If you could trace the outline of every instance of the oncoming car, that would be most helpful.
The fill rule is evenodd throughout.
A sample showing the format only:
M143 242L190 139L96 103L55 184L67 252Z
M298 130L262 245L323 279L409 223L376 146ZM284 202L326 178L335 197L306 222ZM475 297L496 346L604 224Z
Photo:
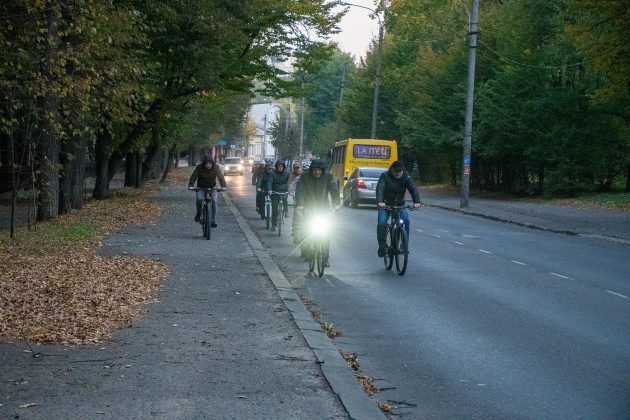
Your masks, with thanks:
M347 182L343 189L343 204L346 206L358 207L360 203L366 203L376 205L376 188L380 175L388 170L388 168L372 167L361 167L354 170L349 177Z
M243 175L243 165L241 157L227 157L224 161L224 172L227 176L227 174L236 174Z

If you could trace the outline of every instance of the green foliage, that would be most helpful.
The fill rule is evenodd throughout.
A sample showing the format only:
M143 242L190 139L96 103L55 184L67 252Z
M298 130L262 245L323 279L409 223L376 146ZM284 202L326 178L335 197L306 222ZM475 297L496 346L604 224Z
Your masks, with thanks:
M564 0L551 2L543 0L481 2L477 56L473 137L472 181L474 187L526 195L571 196L585 192L610 190L624 180L630 166L629 106L627 41L630 15L627 1ZM453 185L460 179L468 55L468 1L397 0L391 2L385 13L386 29L383 51L383 66L377 136L399 140L403 160L417 162L423 180L449 180ZM344 123L357 137L369 135L375 73L377 44L373 46L354 76L341 113Z

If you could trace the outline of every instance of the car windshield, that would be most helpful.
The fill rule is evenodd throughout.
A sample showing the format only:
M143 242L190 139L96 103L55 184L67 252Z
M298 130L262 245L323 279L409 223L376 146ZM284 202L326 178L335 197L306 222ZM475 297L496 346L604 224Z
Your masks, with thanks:
M376 178L380 177L381 173L385 172L387 170L384 168L363 168L359 170L359 176L363 177L372 178Z
M241 158L226 158L225 163L230 164L240 164L241 162Z

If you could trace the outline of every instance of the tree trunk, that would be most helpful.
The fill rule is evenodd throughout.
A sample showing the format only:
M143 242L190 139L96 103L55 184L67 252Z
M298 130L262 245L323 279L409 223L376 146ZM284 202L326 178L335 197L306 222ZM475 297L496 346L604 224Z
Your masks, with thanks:
M143 167L143 154L141 151L137 151L136 153L135 151L135 171L136 169L135 178L135 188L143 188L144 184L143 171L142 173Z
M109 159L109 180L111 180L117 171L123 156L129 155L131 150L135 147L138 140L155 121L156 118L162 105L162 99L156 99L144 114L145 120L134 127L127 137L116 150L113 151Z
M50 89L45 97L42 111L44 119L39 148L37 187L40 191L37 220L48 220L58 217L59 203L59 163L60 143L54 123L57 117L59 105L57 94ZM56 7L49 7L46 12L46 16L48 29L47 62L48 67L45 72L51 80L55 78L54 71L51 67L57 58L57 32Z
M141 166L141 175L142 181L146 181L147 179L151 179L151 171L157 154L160 150L159 142L160 140L160 136L154 132L151 143L147 149L145 159Z
M125 161L125 174L124 187L132 187L136 185L136 177L137 173L136 166L136 153L127 153Z
M60 188L60 207L59 212L62 214L68 213L71 209L81 209L83 202L83 182L85 171L85 154L83 146L83 138L75 136L66 141L62 147L61 160L63 171Z
M630 192L630 164L628 164L627 168L627 172L626 183L625 192Z
M104 199L107 197L109 177L108 170L108 158L109 160L108 148L111 142L111 135L105 123L103 123L96 137L95 152L95 185L93 193L93 198L98 199Z
M166 181L168 173L170 172L171 166L173 163L173 156L175 153L176 157L175 162L179 161L178 160L178 153L174 151L176 150L176 145L173 145L170 151L169 156L166 167L162 176L160 183L162 183ZM177 165L176 162L175 165Z

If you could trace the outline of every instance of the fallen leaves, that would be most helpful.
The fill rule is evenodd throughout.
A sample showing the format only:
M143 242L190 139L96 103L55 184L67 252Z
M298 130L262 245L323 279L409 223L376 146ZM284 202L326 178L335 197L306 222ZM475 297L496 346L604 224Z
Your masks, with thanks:
M154 222L161 213L159 206L146 200L142 191L125 189L116 192L113 198L101 201L91 200L79 211L75 211L50 222L38 224L35 231L21 230L13 241L3 240L0 245L0 336L9 339L21 339L43 343L78 344L98 343L111 337L112 332L130 323L145 312L143 306L156 301L154 295L167 273L167 267L161 262L149 259L125 256L103 257L95 255L100 242L106 236L132 224L145 224Z

